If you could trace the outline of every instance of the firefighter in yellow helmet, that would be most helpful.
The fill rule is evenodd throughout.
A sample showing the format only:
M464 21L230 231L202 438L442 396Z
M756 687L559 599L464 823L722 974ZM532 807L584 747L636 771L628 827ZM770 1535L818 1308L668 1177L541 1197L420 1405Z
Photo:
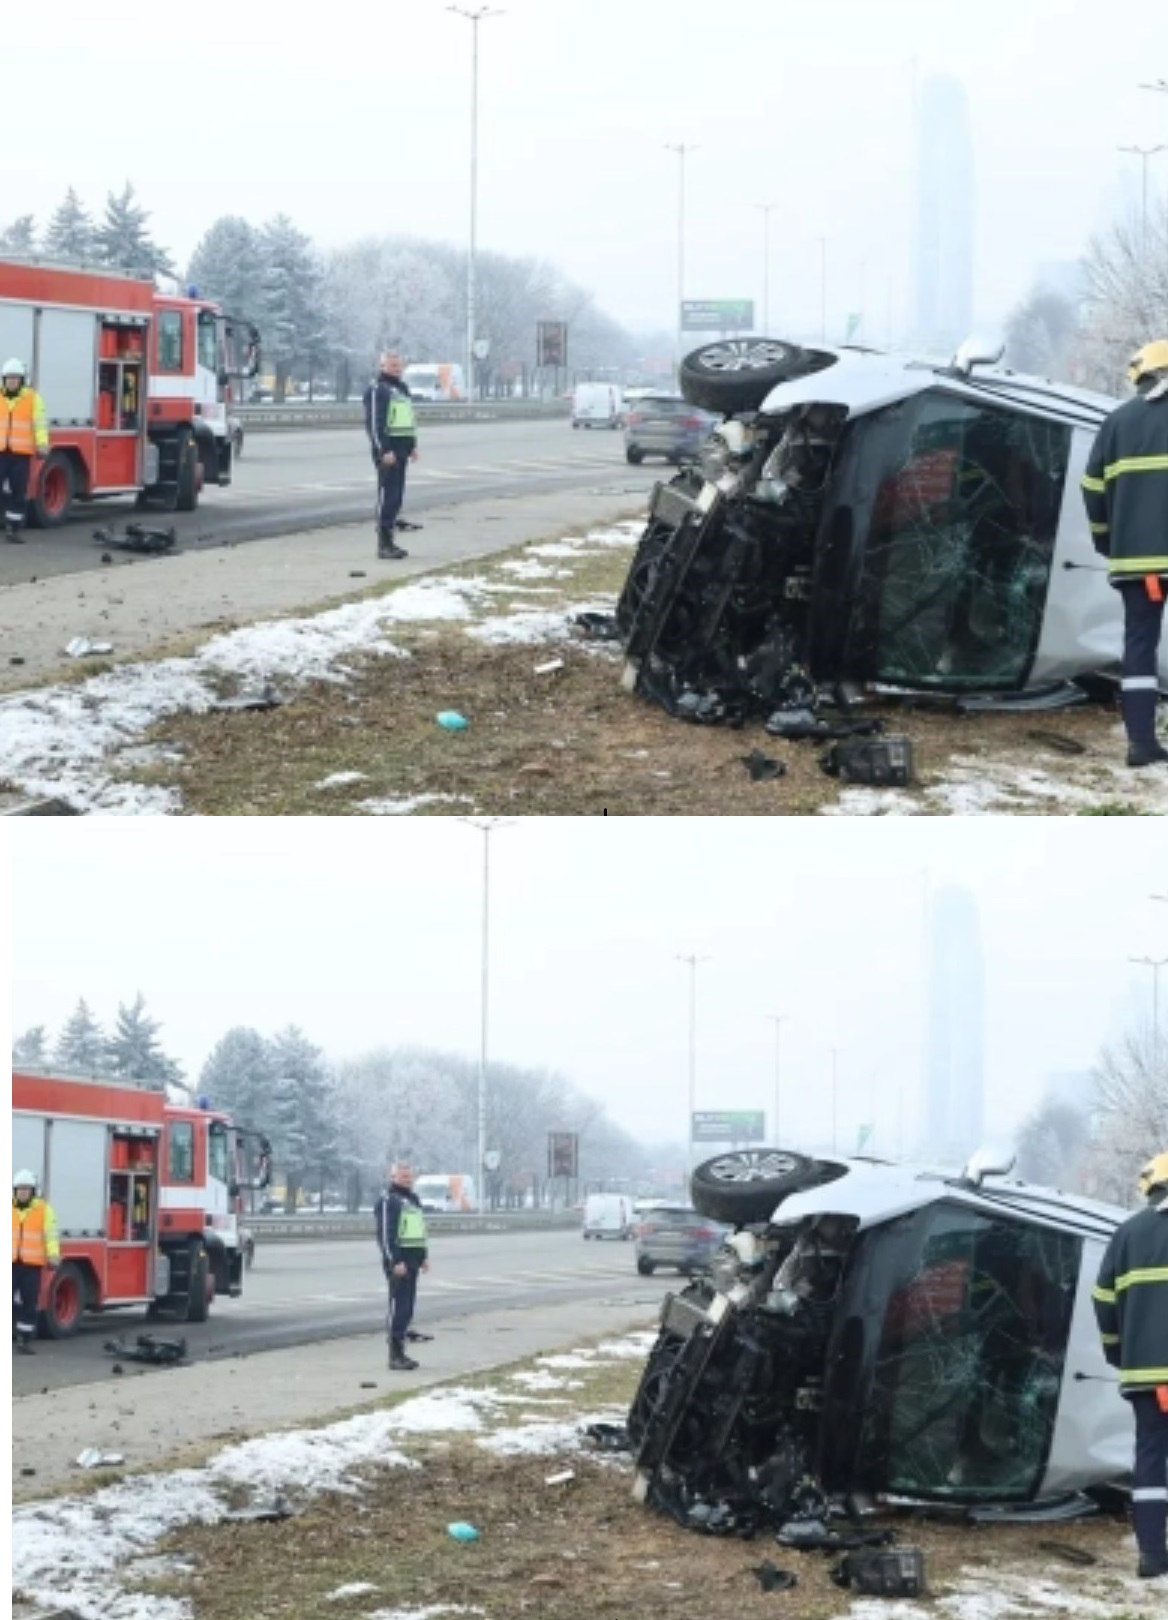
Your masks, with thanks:
M1132 359L1129 376L1137 395L1109 415L1098 433L1081 483L1096 551L1108 558L1111 581L1120 591L1124 608L1125 629L1122 680L1123 716L1128 739L1128 764L1135 768L1168 763L1168 751L1157 737L1158 655L1168 577L1168 337L1145 345Z
M46 455L50 445L44 405L40 395L27 384L27 366L20 358L5 360L0 378L0 495L3 499L6 540L21 544L28 492L34 459Z
M1168 1151L1154 1156L1140 1173L1139 1188L1148 1205L1117 1228L1104 1256L1092 1295L1106 1359L1120 1372L1120 1392L1132 1402L1136 1432L1132 1509L1139 1554L1138 1573L1143 1578L1168 1577Z
M60 1260L56 1218L52 1207L37 1194L37 1176L32 1170L22 1169L14 1173L12 1210L14 1335L20 1354L34 1354L32 1342L36 1335L38 1308L42 1279L46 1270L52 1271Z

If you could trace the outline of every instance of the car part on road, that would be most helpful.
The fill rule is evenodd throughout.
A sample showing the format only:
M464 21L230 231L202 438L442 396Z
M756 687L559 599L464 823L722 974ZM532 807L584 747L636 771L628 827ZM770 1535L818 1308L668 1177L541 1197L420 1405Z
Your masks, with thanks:
M134 522L127 524L121 537L112 529L100 528L93 531L92 538L95 543L144 555L162 555L174 552L177 546L177 530L172 526L164 528Z
M620 631L614 615L595 612L584 612L575 616L574 621L575 625L580 628L589 639L608 641L620 640Z
M282 706L284 699L272 684L265 682L259 689L242 692L236 696L218 701L211 706L212 712L246 712L270 710Z
M786 765L756 749L746 756L742 757L741 762L754 782L777 780L786 774Z
M270 1502L243 1509L230 1512L224 1515L224 1522L233 1523L249 1523L276 1522L288 1519L294 1516L294 1508L282 1494L277 1494Z
M847 1553L831 1571L831 1578L837 1586L861 1594L893 1598L917 1598L925 1593L924 1556L922 1550L913 1546L894 1549L869 1549Z
M631 1448L630 1436L627 1426L603 1422L596 1422L587 1426L584 1431L585 1437L596 1450L611 1452L628 1452Z
M909 737L898 736L876 739L854 738L837 742L821 757L820 764L825 774L835 777L846 783L885 787L905 787L912 784L914 777L913 745Z
M86 637L74 637L63 649L68 656L75 658L106 655L114 651L112 643L94 641Z
M783 1591L792 1589L797 1583L797 1577L794 1573L781 1569L768 1559L752 1570L764 1592Z
M122 1454L110 1452L103 1452L96 1448L88 1448L78 1455L76 1462L77 1466L87 1469L122 1466L126 1460Z
M150 1334L137 1335L132 1345L123 1340L107 1340L103 1347L105 1352L119 1357L124 1360L159 1366L175 1365L187 1358L187 1342L186 1338L174 1339L161 1338Z

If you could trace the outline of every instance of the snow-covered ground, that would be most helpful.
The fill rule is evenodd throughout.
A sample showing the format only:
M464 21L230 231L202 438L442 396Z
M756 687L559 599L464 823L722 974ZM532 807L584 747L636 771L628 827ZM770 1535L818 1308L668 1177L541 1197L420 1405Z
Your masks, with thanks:
M1158 767L1133 772L1122 763L1126 747L1121 726L1117 722L1112 731L1113 758L1105 762L1043 755L1040 749L1026 764L955 755L946 763L942 780L914 793L890 789L844 788L837 803L822 813L843 816L922 815L992 816L1034 813L1079 814L1121 804L1130 812L1168 814L1168 770Z

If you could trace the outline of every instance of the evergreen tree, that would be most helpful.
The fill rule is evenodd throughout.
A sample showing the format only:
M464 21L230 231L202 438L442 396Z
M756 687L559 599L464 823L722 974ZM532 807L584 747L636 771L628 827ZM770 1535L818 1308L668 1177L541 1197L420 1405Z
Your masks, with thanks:
M43 1067L48 1065L49 1057L46 1025L32 1026L12 1043L12 1059L14 1064L23 1064L35 1067Z
M131 183L127 182L120 194L108 193L105 218L97 230L97 242L103 259L108 265L142 277L174 274L169 255L155 243L148 229L149 212L141 206Z
M175 1082L181 1080L183 1072L180 1066L164 1052L158 1039L159 1023L146 1013L144 999L139 991L132 1005L119 1004L115 1029L107 1043L106 1060L111 1072L121 1078L159 1082Z
M199 1090L211 1098L214 1107L226 1109L242 1124L272 1136L278 1123L272 1048L260 1033L253 1028L238 1026L229 1031L219 1040L203 1066L199 1081Z
M45 234L44 249L47 257L80 262L93 258L97 250L96 231L91 216L82 204L75 190L70 186L64 199L51 218Z
M0 253L16 256L30 256L36 254L36 234L35 215L27 214L17 218L0 232Z
M287 1185L287 1208L294 1209L301 1186L317 1192L336 1168L338 1157L335 1128L332 1120L330 1079L320 1050L295 1026L289 1026L275 1037L270 1047L274 1078L275 1119L272 1133L276 1163Z
M261 321L266 352L275 366L277 397L281 399L294 368L308 368L324 360L327 350L322 274L309 238L300 231L286 215L278 215L264 226L259 240L263 270L263 313Z
M54 1054L54 1061L61 1068L70 1072L91 1074L104 1072L106 1057L106 1039L100 1025L93 1015L86 1001L82 997L61 1033Z
M188 279L199 288L201 295L219 301L230 313L259 320L264 309L264 270L259 232L245 220L236 216L224 216L214 222L201 239L190 262Z

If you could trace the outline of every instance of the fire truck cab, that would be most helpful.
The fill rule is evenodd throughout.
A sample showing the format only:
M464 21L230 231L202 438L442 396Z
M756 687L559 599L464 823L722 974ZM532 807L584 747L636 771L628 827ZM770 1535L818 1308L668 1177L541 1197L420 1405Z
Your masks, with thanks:
M33 1169L57 1217L61 1250L60 1266L45 1278L40 1302L42 1331L56 1339L75 1334L84 1312L146 1305L149 1315L168 1314L189 1322L205 1321L215 1294L241 1295L247 1238L241 1227L244 1190L267 1185L271 1149L261 1133L244 1130L204 1100L180 1107L147 1082L53 1074L29 1068L12 1072L14 1165Z
M29 501L29 518L40 527L53 528L67 521L75 502L130 495L180 511L194 510L204 485L232 483L233 441L228 417L233 380L254 375L259 363L259 334L251 323L230 317L190 288L187 297L163 293L150 281L112 270L0 259L0 351L21 357L30 367L29 380L44 398L50 431L50 454L35 466Z

